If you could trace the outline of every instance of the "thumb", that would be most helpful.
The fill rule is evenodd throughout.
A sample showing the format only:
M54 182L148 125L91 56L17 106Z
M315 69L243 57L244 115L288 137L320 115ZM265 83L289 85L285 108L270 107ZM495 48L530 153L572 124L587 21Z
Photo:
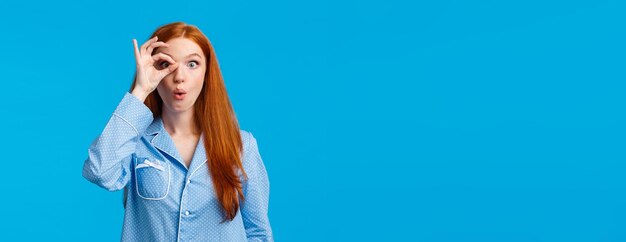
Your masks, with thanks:
M167 67L167 72L168 74L174 71L178 68L179 63L177 62Z

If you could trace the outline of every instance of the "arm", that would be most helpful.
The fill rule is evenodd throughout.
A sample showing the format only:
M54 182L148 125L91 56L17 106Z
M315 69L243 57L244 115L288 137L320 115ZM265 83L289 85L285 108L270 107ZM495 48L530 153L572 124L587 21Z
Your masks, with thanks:
M127 92L113 113L101 134L93 141L88 149L88 157L84 162L82 174L87 180L109 191L116 191L121 189L126 186L130 178L131 159L136 149L137 143L142 135L153 120L153 115L149 108L137 97Z
M244 225L248 241L274 241L271 227L268 216L269 191L270 185L266 169L259 152L256 140L252 134L249 134L248 149L245 156L246 161L249 165L246 171L248 179L243 185L244 201L241 208Z
M170 57L161 53L152 56L153 49L162 46L168 46L168 44L157 40L159 38L155 36L139 47L135 38L133 39L134 51L136 63L136 78L132 93L125 93L124 97L114 112L100 136L95 139L88 149L88 157L85 161L82 172L84 177L91 182L110 191L115 191L124 188L130 179L131 162L136 149L136 145L147 128L153 122L153 115L149 108L143 103L149 93L154 91L163 78L177 68L178 64ZM153 64L159 61L166 61L172 64L167 68L158 71Z

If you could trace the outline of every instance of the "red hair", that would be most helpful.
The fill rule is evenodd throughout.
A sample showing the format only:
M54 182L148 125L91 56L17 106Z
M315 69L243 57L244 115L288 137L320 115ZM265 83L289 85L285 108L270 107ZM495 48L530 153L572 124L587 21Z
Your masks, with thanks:
M202 50L206 58L207 67L204 77L203 87L194 105L195 121L197 126L204 135L204 146L208 161L208 168L211 175L217 197L225 214L223 222L234 219L240 206L240 199L243 203L242 183L236 172L239 168L246 180L247 176L243 168L241 157L243 153L243 147L238 123L226 90L215 52L209 40L197 27L180 22L175 22L158 27L150 38L157 36L159 41L167 42L172 39L182 37L194 41ZM163 104L162 98L154 91L147 96L144 103L152 112L155 118L161 115ZM135 85L136 79L131 86L131 90Z

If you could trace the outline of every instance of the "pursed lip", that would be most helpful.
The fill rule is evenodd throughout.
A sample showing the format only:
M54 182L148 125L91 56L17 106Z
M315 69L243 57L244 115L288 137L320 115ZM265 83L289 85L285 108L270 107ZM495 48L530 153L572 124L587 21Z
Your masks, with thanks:
M186 91L184 89L176 88L178 89L174 90L173 98L180 101L184 100L184 99L186 95Z
M186 94L187 92L183 89L176 89L175 91L174 89L174 94Z

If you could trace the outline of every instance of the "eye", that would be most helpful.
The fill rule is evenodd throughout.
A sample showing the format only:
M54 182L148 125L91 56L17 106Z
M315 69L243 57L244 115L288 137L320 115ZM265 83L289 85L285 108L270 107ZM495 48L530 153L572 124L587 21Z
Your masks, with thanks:
M163 68L167 68L169 66L169 62L165 61L164 61L160 63L159 66L159 67Z
M188 63L188 67L192 68L196 68L198 66L198 62L196 61L192 61Z

